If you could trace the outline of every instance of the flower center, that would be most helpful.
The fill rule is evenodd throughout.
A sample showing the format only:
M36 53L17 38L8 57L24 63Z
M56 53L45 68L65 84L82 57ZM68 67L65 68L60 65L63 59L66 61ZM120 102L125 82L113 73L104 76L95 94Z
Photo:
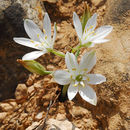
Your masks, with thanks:
M76 76L76 79L79 83L82 79L84 77L80 74Z

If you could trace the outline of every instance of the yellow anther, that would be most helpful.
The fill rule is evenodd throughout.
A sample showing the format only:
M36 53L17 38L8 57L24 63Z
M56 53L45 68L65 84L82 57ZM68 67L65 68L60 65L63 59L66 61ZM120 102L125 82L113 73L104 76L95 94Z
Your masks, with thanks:
M46 34L45 39L47 39L47 35Z
M37 47L39 45L37 44L34 46Z
M79 85L77 84L72 85L75 87L76 87Z
M33 40L29 40L33 43L35 42Z
M76 68L72 68L73 71L76 71Z
M44 28L43 31L44 35L46 32Z
M38 39L39 38L39 34L37 34Z
M70 77L72 80L72 75Z
M90 28L91 29L95 26L91 25Z
M85 34L87 32L85 29Z
M41 44L43 47L44 43L44 42L42 42Z
M85 87L85 84L82 82L79 83L84 87Z
M84 71L88 71L88 69L86 68L84 69L82 70Z
M85 79L88 81L90 81L90 78L88 77Z

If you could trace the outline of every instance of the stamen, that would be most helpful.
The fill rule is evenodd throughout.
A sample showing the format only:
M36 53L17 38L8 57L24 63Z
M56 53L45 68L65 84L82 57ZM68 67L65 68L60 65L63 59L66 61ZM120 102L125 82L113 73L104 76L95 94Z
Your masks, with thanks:
M44 28L43 31L44 35L46 32Z
M44 42L42 42L41 44L43 47L44 43Z
M72 85L75 87L76 87L79 85L77 84Z
M84 71L88 71L88 69L86 68L84 69L82 70Z
M34 46L37 47L39 45L37 44Z
M33 39L32 41L31 39L30 42L34 43Z
M73 71L76 71L76 68L72 68Z
M84 82L81 81L80 84L83 86L81 87L85 87L85 86Z
M47 34L45 37L46 41L47 39Z
M72 80L72 75L70 77Z
M38 39L39 38L39 34L37 34Z
M90 78L88 77L85 79L88 81L90 81Z

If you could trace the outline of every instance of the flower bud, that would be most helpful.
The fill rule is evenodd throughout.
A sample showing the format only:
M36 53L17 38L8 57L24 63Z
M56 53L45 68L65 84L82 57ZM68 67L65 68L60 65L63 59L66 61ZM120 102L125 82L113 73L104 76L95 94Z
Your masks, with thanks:
M33 73L35 73L41 75L49 74L44 67L44 66L37 62L38 61L32 60L24 60L18 59L17 62L24 66L26 69Z

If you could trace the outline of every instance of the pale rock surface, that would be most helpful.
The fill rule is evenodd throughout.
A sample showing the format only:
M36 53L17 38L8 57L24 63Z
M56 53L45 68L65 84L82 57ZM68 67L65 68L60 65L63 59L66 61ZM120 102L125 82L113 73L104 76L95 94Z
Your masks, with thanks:
M15 94L16 100L26 99L28 95L27 90L27 88L25 84L18 84L17 88L16 89Z
M17 103L15 102L10 103L12 102L5 103L7 102L3 103L5 102L1 103L0 104L0 110L4 111L2 112L7 112L12 110L17 107Z
M0 122L3 121L7 114L6 112L0 112Z
M77 128L69 121L67 119L65 120L60 121L55 119L49 119L47 122L48 126L48 130L53 130L51 129L55 130L59 129L60 130L71 130L75 129L76 130L80 130Z
M102 2L103 4L105 0L91 0L92 4L95 4L93 5L98 6L102 4Z

